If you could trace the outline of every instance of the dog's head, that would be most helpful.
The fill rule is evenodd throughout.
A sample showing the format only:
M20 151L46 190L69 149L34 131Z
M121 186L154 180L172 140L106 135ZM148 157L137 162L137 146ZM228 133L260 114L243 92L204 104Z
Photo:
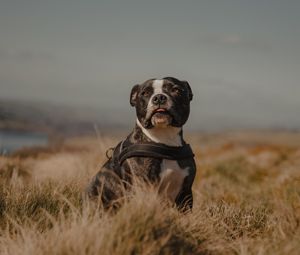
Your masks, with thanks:
M138 120L144 128L149 129L156 127L166 127L170 126L177 127L182 127L186 122L189 116L190 110L190 102L193 97L192 91L187 81L181 81L172 77L166 77L160 80L156 79L150 79L139 85L135 85L132 89L130 99L130 104L135 107Z

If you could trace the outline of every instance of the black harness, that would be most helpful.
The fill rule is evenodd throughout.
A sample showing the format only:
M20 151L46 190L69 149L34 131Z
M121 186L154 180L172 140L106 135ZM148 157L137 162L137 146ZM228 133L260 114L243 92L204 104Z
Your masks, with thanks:
M131 144L127 146L124 146L124 141L121 141L116 147L113 151L112 160L120 166L123 164L126 159L134 157L147 157L159 159L182 160L194 157L194 154L189 144L185 144L179 147L172 146L168 146L164 144L151 142L134 144Z

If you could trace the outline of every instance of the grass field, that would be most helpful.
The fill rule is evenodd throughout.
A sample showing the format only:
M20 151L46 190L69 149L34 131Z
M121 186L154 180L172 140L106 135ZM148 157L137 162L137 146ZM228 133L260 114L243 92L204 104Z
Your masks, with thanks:
M125 202L124 206L115 214L104 212L99 208L85 202L82 198L82 193L89 179L104 161L105 150L116 144L120 137L99 136L98 138L80 138L67 141L59 147L55 148L23 150L10 157L0 157L0 254L24 255L51 254L99 254L104 255L151 254L300 254L300 134L280 132L237 132L211 135L197 134L189 134L188 139L195 151L198 173L193 187L194 197L194 208L191 214L181 214L160 200L155 191L138 185Z

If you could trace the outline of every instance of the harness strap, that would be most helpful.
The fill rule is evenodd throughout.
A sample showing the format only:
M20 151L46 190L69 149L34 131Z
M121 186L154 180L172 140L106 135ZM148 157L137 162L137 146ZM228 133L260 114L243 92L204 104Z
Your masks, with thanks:
M180 147L166 146L168 145L157 143L144 143L142 144L136 144L128 145L130 146L124 148L120 148L120 153L118 157L118 162L121 166L126 159L133 157L148 157L160 159L179 160L195 157L189 144L186 144Z

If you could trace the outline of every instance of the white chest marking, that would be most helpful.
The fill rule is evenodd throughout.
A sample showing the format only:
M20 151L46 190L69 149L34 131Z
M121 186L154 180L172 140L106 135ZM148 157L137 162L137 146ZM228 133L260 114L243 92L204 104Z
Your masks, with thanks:
M188 168L182 169L175 160L170 160L164 159L161 164L161 168L159 189L159 193L165 195L171 202L175 202L175 200L181 189L183 182L184 178L189 175Z
M145 129L142 125L138 119L137 120L137 125L141 128L143 133L151 140L157 143L162 143L171 146L182 146L182 141L180 135L181 128L174 127L170 126L165 128L159 128Z

